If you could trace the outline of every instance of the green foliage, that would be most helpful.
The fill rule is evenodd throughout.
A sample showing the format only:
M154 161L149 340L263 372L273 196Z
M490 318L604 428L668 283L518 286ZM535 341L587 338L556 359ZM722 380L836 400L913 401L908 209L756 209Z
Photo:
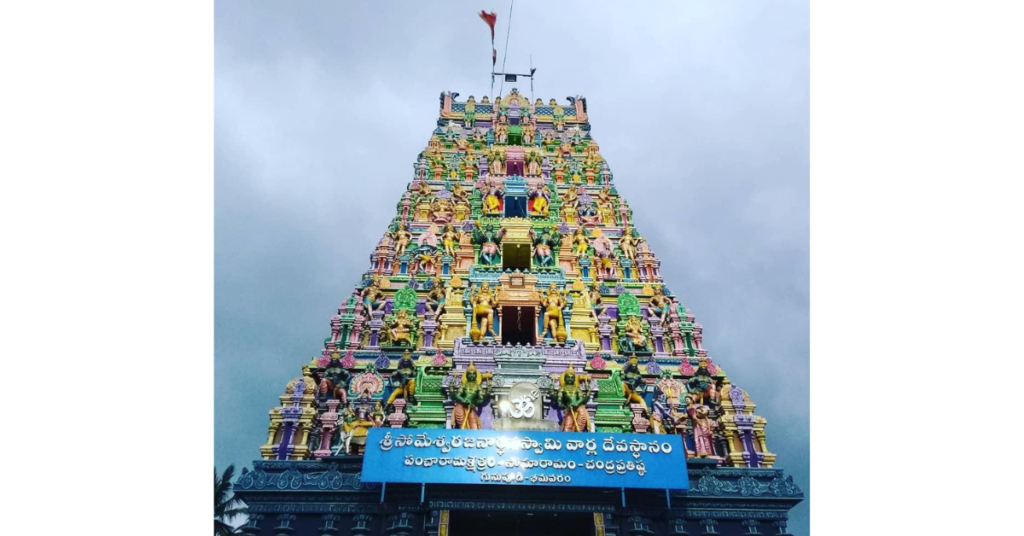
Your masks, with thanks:
M247 509L240 499L230 495L231 484L234 474L234 465L230 465L221 476L215 468L215 536L222 536L236 534L238 530L229 524L231 520L238 516L248 514Z

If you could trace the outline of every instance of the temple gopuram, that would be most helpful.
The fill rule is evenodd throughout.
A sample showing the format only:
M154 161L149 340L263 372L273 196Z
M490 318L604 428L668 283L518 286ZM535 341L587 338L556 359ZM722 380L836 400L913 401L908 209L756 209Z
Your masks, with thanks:
M703 345L701 324L662 278L659 258L633 223L632 208L618 195L610 168L592 135L584 97L532 102L514 90L492 101L442 92L438 122L413 166L411 181L398 197L393 219L369 257L368 269L339 307L318 356L296 363L296 377L283 382L278 405L270 410L269 431L259 459L236 479L235 493L247 503L250 514L242 535L416 536L531 535L588 536L787 535L787 512L805 496L777 465L766 436L766 423L746 390L735 384Z

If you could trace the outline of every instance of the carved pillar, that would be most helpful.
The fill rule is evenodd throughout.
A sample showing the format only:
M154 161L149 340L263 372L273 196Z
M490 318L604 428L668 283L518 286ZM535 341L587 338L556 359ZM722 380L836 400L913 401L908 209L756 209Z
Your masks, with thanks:
M394 412L387 417L391 428L402 428L409 417L404 412L407 401L403 398L398 398L393 402Z
M590 281L594 279L594 275L592 272L591 261L589 257L584 256L579 258L577 262L579 266L580 270L580 275L582 279L586 281Z
M686 519L682 517L674 517L669 520L668 526L669 528L669 536L691 536L686 530Z
M362 301L359 301L356 306L354 314L355 318L353 324L352 332L347 342L347 349L356 349L360 346L362 331L364 326L365 318L363 311L364 306Z
M642 516L631 516L626 519L626 533L630 536L653 536L654 532L651 528L651 520Z
M400 513L388 516L385 531L388 536L411 536L413 532L413 515L407 512Z
M407 190L403 196L401 203L402 209L402 220L408 223L409 219L409 212L411 205L411 194ZM425 172L425 166L424 168L424 174Z
M672 355L677 356L686 356L686 347L682 335L680 325L681 319L678 313L678 305L677 300L673 299L670 306L669 317L669 328L673 343L673 350Z
M340 522L340 516L333 514L327 514L321 517L323 521L323 525L318 528L319 536L334 536L340 532L340 527L336 526L336 523Z
M599 325L598 330L600 335L601 345L601 349L605 351L611 351L611 337L613 328L610 324L610 317L606 314L602 314L598 316Z
M239 528L239 533L244 536L256 536L260 534L261 530L260 524L264 517L262 514L254 513L250 513L246 522L243 526Z
M434 349L434 345L435 331L437 327L437 323L435 320L435 316L436 312L427 311L425 314L425 319L422 326L424 336L422 346L423 349Z
M377 310L371 312L372 319L369 324L371 329L369 345L366 349L373 350L378 350L379 348L378 344L379 342L380 331L383 326L383 322L384 310Z
M775 536L794 536L787 529L787 520L776 520L772 524L776 531Z
M715 529L719 522L714 519L701 519L699 522L703 528L703 532L700 534L722 534Z
M296 515L287 513L278 515L277 518L279 524L273 529L272 533L276 536L291 536L295 529L291 525L296 519Z
M373 532L373 517L365 514L359 514L352 517L352 525L350 530L353 536L367 536Z
M669 354L665 351L664 338L664 329L661 325L661 319L655 315L652 315L648 320L650 327L650 332L655 343L654 348L654 356L666 356Z
M634 272L633 263L634 262L627 258L620 258L620 265L624 281L631 282L636 281L636 275Z
M643 417L643 413L645 410L644 404L630 403L630 408L633 413L632 425L635 433L646 433L650 424L649 420Z
M333 434L336 428L339 417L337 409L341 401L336 399L327 400L328 410L320 418L322 427L320 445L313 454L315 458L320 458L331 455L330 446Z

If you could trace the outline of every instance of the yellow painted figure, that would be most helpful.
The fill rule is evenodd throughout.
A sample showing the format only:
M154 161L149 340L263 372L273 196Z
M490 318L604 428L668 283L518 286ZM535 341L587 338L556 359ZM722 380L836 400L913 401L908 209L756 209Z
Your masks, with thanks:
M646 403L642 397L637 391L644 385L644 381L639 369L637 357L633 354L630 358L624 368L623 388L625 397L630 404L639 404L643 406L646 411L647 408Z
M413 346L412 336L413 320L409 317L406 309L399 309L393 319L390 320L386 326L386 342L391 346L406 345Z
M473 321L470 333L471 339L475 342L479 341L488 334L496 337L493 327L494 309L497 304L496 299L490 288L489 283L485 281L471 296L471 301L473 308Z
M412 234L407 231L405 221L399 223L397 230L389 234L394 241L396 250L396 255L400 255L404 254L408 245L412 239Z
M576 246L575 252L579 257L585 256L589 248L590 241L587 237L582 225L574 232L573 241Z
M410 400L415 391L416 381L416 369L415 364L411 357L410 352L406 350L399 362L396 371L392 377L398 381L399 385L387 400L389 407L400 396L405 399Z
M567 304L567 300L564 292L560 291L555 283L551 283L549 290L547 290L541 300L541 305L544 309L543 321L545 329L541 335L541 339L549 336L558 340L559 344L565 341L566 335L562 310Z

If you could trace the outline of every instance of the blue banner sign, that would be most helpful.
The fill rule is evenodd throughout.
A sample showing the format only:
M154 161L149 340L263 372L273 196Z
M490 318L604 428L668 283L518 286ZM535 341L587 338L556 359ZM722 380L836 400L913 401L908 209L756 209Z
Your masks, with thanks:
M688 480L684 448L679 435L437 429L410 430L406 429L372 428L368 434L361 478L364 482L527 485L532 484L590 487L628 488L688 489Z

